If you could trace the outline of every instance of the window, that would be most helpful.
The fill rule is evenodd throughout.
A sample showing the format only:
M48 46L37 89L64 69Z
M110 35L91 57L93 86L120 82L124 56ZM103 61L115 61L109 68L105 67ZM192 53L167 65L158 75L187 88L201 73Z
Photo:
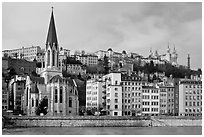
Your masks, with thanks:
M36 108L38 105L38 99L36 99Z
M48 55L47 66L51 65L50 64L50 51L48 49Z
M115 109L118 109L118 105L115 105Z
M118 91L118 88L115 88L115 91Z
M69 107L72 107L72 99L73 98L69 97Z
M115 97L118 97L118 93L115 93Z
M52 66L55 66L55 51L53 49L52 56Z
M64 102L62 101L63 99L63 88L61 86L60 91L60 103Z
M58 92L56 87L55 92L55 103L57 103L58 97Z
M115 99L115 103L118 103L118 99Z
M118 112L114 112L114 116L117 116L118 114Z
M34 99L32 97L32 104L31 104L33 108L34 106Z

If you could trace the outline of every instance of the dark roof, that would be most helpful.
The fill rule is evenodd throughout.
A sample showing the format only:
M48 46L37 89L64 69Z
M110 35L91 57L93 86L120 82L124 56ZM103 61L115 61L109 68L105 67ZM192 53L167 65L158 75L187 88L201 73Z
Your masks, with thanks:
M109 51L113 51L110 47L108 50Z
M121 52L124 54L126 54L126 51L124 50Z
M42 77L30 76L31 81L34 83L44 84L44 78Z
M31 89L30 93L39 93L39 91L36 83L35 83L31 85Z
M63 80L63 79L60 75L56 75L54 76L49 80L50 82L54 79L56 78L57 79Z
M56 50L58 45L56 30L55 27L54 17L53 12L52 10L51 17L49 27L48 32L46 44L46 48L47 50L48 46L51 46L52 49L52 47L55 42Z

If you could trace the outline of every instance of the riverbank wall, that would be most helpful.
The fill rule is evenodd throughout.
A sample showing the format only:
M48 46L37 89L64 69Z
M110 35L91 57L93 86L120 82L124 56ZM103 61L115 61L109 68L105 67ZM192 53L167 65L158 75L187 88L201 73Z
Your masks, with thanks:
M82 117L78 118L74 117L11 117L6 120L8 120L10 124L5 125L5 127L147 127L151 126L155 127L168 126L202 126L202 119L157 119L151 118L153 119L144 118L146 119L131 118L127 118L121 117L123 118L105 117Z

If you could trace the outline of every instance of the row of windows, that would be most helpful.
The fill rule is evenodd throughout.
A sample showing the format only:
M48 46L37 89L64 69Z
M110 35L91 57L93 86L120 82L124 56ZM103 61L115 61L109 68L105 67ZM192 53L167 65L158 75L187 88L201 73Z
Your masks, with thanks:
M142 85L142 83L140 82L122 82L122 85Z
M123 97L131 97L131 94L129 93L122 93ZM132 96L140 96L142 94L140 93L134 92L136 93L132 92Z
M186 107L185 112L196 112L196 108L187 108ZM201 108L197 108L197 112L202 112L202 106Z
M186 98L184 99L189 100L202 100L202 96L197 96L197 99L196 96L186 96Z
M185 93L188 94L196 94L196 93L195 89L194 91L189 90L189 92L187 89ZM197 90L197 94L201 94L200 93L202 94L202 90Z
M132 98L132 103L135 102L136 103L137 102L141 102L140 98ZM131 103L131 100L129 99L122 99L122 103Z
M150 110L150 108L142 108L142 111L145 112L149 112ZM151 108L151 111L154 112L158 112L160 110L157 108Z
M63 90L61 86L60 90L60 94L59 103L62 103L63 97L62 93L63 95ZM55 89L55 103L58 103L58 89Z
M122 91L128 91L137 90L141 90L141 87L132 87L132 90L131 87L122 87Z
M185 105L188 106L202 106L202 102L196 102L198 103L194 102L185 102Z
M190 86L186 85L186 88L202 88L202 85L188 85Z
M132 108L141 108L141 105L139 104L132 104ZM131 109L131 105L124 105L123 104L122 109Z

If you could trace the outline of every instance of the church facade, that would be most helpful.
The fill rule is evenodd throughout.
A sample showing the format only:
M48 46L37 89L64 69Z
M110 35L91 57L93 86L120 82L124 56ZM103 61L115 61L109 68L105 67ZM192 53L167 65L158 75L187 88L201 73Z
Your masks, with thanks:
M34 116L36 115L36 111L39 105L44 101L44 107L47 111L47 115L52 116L78 115L79 104L78 97L77 85L74 79L66 78L65 79L62 75L62 70L59 61L59 48L56 31L54 17L53 12L52 10L51 17L48 32L46 43L45 54L45 68L41 69L40 73L40 77L27 76L26 80L26 84L25 91L23 97L23 108L25 113L30 116Z

